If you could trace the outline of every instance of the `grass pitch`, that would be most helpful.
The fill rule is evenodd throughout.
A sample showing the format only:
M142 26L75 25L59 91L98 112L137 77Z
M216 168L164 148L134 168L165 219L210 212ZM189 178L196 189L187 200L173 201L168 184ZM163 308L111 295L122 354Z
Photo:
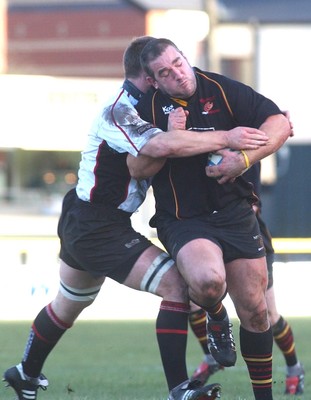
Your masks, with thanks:
M154 321L98 321L94 322L78 321L73 328L67 332L51 354L46 363L43 371L48 377L50 385L47 391L39 391L37 400L167 400L167 389L161 364L154 329ZM1 346L0 363L1 373L10 366L20 362L30 326L30 322L0 322L0 340ZM211 378L211 382L220 382L223 388L222 400L253 400L252 393L245 364L240 355L238 347L238 360L236 366L217 373ZM309 381L311 374L311 351L310 347L311 317L309 318L290 318L295 337L297 352L304 365L306 373L305 392L304 396L295 396L295 400L311 400L311 387ZM288 396L283 396L284 388L285 366L283 357L275 345L274 350L274 400L289 400ZM189 374L191 374L201 360L201 350L193 335L189 329L189 338L187 355ZM3 384L0 390L0 400L13 400L15 397L12 389L6 389ZM233 319L235 339L238 345L238 321Z

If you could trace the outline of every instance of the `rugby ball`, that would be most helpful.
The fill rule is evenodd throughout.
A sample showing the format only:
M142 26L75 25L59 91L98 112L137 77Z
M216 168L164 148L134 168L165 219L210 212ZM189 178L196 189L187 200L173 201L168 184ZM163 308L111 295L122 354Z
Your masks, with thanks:
M224 158L219 154L213 153L209 153L208 158L208 166L213 166L218 165L222 162L222 158Z

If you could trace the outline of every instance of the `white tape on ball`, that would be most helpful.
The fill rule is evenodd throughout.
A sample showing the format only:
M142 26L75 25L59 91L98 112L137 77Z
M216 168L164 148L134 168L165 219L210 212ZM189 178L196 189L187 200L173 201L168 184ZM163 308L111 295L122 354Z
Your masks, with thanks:
M222 158L223 158L220 154L210 153L209 152L208 159L208 166L214 166L220 164L222 162Z

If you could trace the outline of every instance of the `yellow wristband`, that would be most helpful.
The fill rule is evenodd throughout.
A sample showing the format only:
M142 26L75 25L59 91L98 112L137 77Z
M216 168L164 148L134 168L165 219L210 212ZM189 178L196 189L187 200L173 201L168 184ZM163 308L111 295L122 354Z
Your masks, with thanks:
M244 158L247 170L250 166L250 162L248 156L244 150L241 150L241 152Z

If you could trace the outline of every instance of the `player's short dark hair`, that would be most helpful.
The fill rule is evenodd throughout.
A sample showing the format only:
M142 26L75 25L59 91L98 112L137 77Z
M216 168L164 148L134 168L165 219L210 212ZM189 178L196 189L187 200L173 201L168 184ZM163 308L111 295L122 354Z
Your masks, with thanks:
M175 48L178 52L182 54L182 53L175 44L171 40L164 38L157 38L159 39L154 39L149 41L145 46L142 51L140 57L141 66L149 76L154 77L153 71L150 69L149 64L162 54L166 49L167 47L171 46Z
M134 39L132 41L126 49L123 56L123 66L124 70L125 78L136 78L140 75L143 70L140 63L140 55L143 49L148 42L154 39L153 37L149 36L142 36Z

